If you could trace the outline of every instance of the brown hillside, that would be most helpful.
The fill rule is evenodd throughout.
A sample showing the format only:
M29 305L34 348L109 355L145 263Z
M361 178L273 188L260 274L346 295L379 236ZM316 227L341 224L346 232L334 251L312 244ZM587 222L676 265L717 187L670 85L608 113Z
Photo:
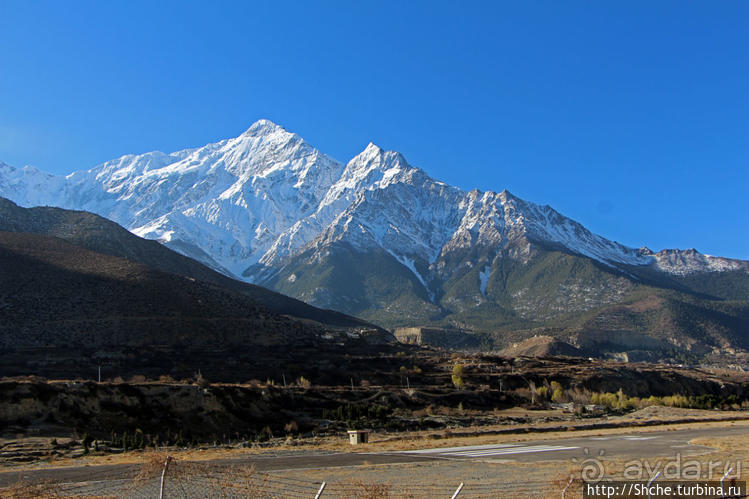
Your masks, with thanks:
M534 357L565 356L576 357L584 356L584 352L570 344L550 336L535 336L514 344L501 351L499 355L510 357L517 357L521 356Z
M47 207L23 208L0 196L0 231L32 233L56 237L95 252L127 259L161 271L189 277L247 295L267 308L277 313L315 321L331 326L342 327L376 327L359 319L331 310L323 310L265 288L232 279L192 259L175 252L159 243L136 236L114 222L89 212Z

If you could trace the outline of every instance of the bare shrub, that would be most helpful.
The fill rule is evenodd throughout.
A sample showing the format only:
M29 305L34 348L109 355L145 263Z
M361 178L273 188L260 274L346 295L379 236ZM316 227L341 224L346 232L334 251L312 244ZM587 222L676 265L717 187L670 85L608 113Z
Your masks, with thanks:
M266 439L269 440L273 438L273 433L270 427L266 426L261 430L260 435Z
M312 384L310 381L303 376L300 376L296 382L298 386L307 389L311 388Z
M526 399L530 400L531 398L531 393L530 389L524 387L520 387L512 391L517 397Z
M578 470L570 469L568 472L559 474L550 482L547 490L543 491L543 495L540 497L556 497L573 498L582 496L582 480L579 475L580 471Z
M391 497L391 485L384 483L377 483L355 482L353 484L356 489L353 493L353 497L357 499L374 499L387 498Z
M204 377L200 371L198 371L198 372L195 376L195 384L203 388L210 386L210 382Z
M256 472L255 465L249 466L236 466L232 467L226 472L219 475L211 475L211 481L215 487L219 489L224 497L233 497L237 495L245 497L262 497L266 495L268 483L268 475L263 473Z
M535 381L532 380L528 382L530 394L531 396L531 403L534 404L536 403L537 390Z
M413 411L412 415L417 418L421 418L425 417L429 415L429 411L426 409L421 409Z
M133 479L133 487L136 488L153 479L160 476L168 459L173 460L167 453L159 451L148 451L143 453L143 456L141 462L141 467L138 473Z
M567 391L567 394L570 400L576 404L587 405L591 403L592 392L589 389L576 387Z
M55 498L63 496L60 485L58 483L48 480L36 483L29 483L22 480L6 488L0 488L0 497L10 499L45 498Z
M299 432L298 423L294 420L285 425L284 429L287 434L297 433Z
M167 465L166 480L168 484L176 485L184 491L190 490L195 480L207 482L213 487L224 490L228 487L238 487L245 475L238 472L236 476L237 484L231 482L236 478L231 475L219 474L212 472L207 464L198 462L180 461L175 459L164 452L156 451L144 452L141 462L141 468L138 474L134 477L130 487L130 493L135 496L134 491L150 482L159 480Z

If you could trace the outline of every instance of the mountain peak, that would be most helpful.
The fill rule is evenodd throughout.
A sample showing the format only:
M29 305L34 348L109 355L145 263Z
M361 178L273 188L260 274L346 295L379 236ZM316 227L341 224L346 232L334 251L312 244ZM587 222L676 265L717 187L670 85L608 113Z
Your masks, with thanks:
M354 167L354 169L359 169L367 165L370 165L380 157L385 151L378 146L371 142L361 152L349 160L348 165Z
M245 131L243 135L248 136L254 136L265 135L276 132L281 131L285 131L285 129L279 125L267 119L259 119L251 125L249 129Z
M520 198L518 198L508 190L506 188L499 192L499 198L504 202L506 202L514 200L518 200Z
M350 160L347 165L348 170L354 172L367 172L378 171L381 173L387 170L400 171L408 170L409 166L405 158L398 151L388 151L381 148L374 143L370 142L364 150Z
M386 152L381 148L372 142L369 142L363 151L353 158L352 160L358 158L368 160L370 160Z

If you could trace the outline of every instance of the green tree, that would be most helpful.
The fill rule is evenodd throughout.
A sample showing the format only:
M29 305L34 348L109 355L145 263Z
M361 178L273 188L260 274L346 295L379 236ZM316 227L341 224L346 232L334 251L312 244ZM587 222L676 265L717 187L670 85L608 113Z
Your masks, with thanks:
M452 382L456 389L462 389L466 386L463 379L464 371L464 365L456 363L453 368L452 375Z

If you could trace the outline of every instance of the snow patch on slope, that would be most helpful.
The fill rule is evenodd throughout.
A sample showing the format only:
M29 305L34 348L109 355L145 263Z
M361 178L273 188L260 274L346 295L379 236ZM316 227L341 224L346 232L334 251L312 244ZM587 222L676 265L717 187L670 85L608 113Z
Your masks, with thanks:
M486 298L486 290L488 283L490 275L491 266L487 264L484 269L479 272L479 285L481 294Z
M421 275L416 268L414 264L414 260L405 256L399 255L387 249L385 250L392 256L400 263L409 269L415 276L422 285L426 291L429 297L430 301L434 301L434 296L424 279Z

